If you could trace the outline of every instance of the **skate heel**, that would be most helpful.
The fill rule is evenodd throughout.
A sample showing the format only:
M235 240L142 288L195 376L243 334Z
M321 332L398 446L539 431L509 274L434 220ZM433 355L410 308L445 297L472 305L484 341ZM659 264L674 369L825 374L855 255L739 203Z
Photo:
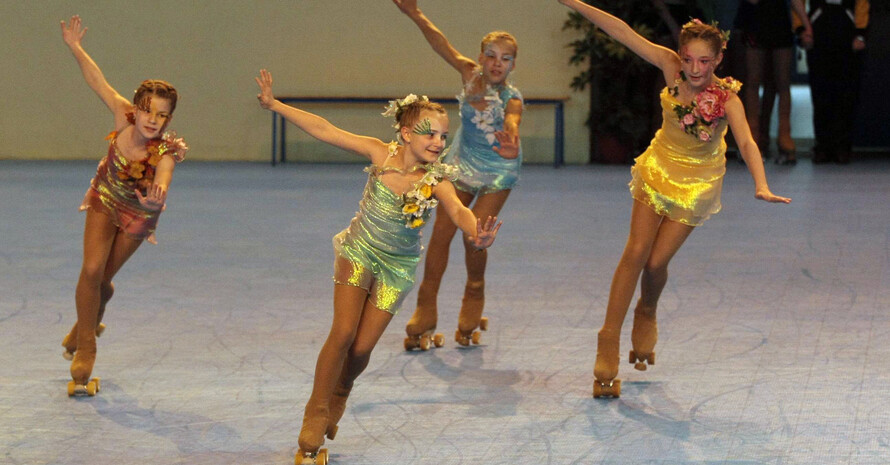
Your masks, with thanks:
M96 359L96 349L95 336L92 337L82 343L80 348L75 352L70 369L72 380L68 383L67 390L69 396L93 396L100 391L100 382L99 378L89 379Z
M618 373L619 355L619 339L620 333L611 331L601 330L598 334L597 353L594 370L593 397L598 398L603 396L616 398L620 397L621 385L621 380L616 378Z
M650 312L645 310L639 302L634 313L634 318L632 336L631 336L633 348L629 353L629 363L634 364L634 368L641 371L646 371L648 365L655 365L655 355L654 348L657 342L658 332L657 327L656 314L654 309Z
M407 336L404 341L405 350L410 351L414 349L419 349L422 351L426 351L433 347L442 347L444 344L444 335L435 332L437 321L437 309L435 305L418 305L406 326L406 332Z
M73 329L64 337L61 345L64 347L62 357L69 361L73 360L75 351L77 350L76 323ZM96 329L96 338L100 337L106 328L105 323L100 323Z

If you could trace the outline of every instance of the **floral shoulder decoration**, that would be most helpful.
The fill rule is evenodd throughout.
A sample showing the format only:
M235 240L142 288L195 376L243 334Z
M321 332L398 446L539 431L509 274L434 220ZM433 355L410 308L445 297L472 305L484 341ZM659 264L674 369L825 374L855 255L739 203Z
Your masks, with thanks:
M731 95L738 92L742 84L730 77L728 77L711 84L701 92L697 94L689 105L674 104L673 109L678 118L680 127L687 133L694 136L699 140L705 142L710 141L714 136L719 124L725 117L725 105ZM670 91L672 96L677 97L679 93L679 82L687 80L682 70L676 84Z
M425 214L437 206L438 200L432 197L433 186L445 179L452 181L458 178L458 167L436 161L423 166L426 172L415 184L413 189L404 194L402 212L406 220L406 227L413 229L421 227L425 224Z
M189 149L183 138L177 136L176 131L167 131L159 138L149 140L146 144L148 155L142 161L131 161L127 169L116 174L121 181L134 180L140 189L147 189L153 182L156 168L163 156L167 155L172 157L176 163L183 161L186 153ZM117 132L112 132L105 140L111 140L116 137Z

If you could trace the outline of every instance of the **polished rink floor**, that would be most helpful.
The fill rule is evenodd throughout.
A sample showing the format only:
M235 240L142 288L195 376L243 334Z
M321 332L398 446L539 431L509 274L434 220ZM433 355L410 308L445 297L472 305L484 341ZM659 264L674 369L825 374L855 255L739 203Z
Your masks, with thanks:
M490 254L486 313L492 322L481 346L457 350L452 340L463 283L462 247L455 241L441 296L439 325L447 346L426 353L403 351L404 326L414 308L409 304L393 321L353 393L336 440L327 442L334 464L883 464L890 455L890 349L886 343L890 334L890 163L870 159L845 166L813 166L805 159L796 168L766 166L773 191L795 198L790 206L755 202L750 177L742 166L731 160L724 190L724 210L695 232L674 260L660 307L657 364L641 373L623 360L621 399L591 398L596 329L601 325L611 276L626 238L630 207L627 166L527 167L501 218L506 222ZM83 214L76 211L96 162L1 162L0 167L0 446L0 464L292 464L304 405L310 392L315 359L330 325L331 307L332 236L346 225L356 208L366 178L359 165L287 165L188 163L179 166L158 233L159 247L146 243L116 277L117 293L109 305L94 375L102 378L102 391L94 398L69 398L64 390L70 374L59 343L75 319L74 288L80 267ZM622 354L629 350L630 319L622 337Z

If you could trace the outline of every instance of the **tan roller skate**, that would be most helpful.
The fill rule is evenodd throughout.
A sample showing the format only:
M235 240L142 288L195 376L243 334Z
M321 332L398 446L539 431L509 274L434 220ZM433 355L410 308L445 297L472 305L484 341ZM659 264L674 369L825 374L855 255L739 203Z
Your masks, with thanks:
M444 335L440 333L435 332L437 321L437 309L435 305L429 306L419 304L406 326L406 332L407 336L404 341L405 350L419 349L423 351L427 351L432 347L442 347L444 344Z
M326 431L326 435L328 439L334 440L338 430L338 423L344 414L347 400L351 390L338 386L333 393L330 402L328 427Z
M480 344L481 338L481 332L476 329L483 331L487 331L488 325L488 319L481 316L484 308L484 281L474 281L472 282L467 282L459 316L458 327L455 333L455 340L462 346L469 346L471 342L476 345Z
M63 338L62 345L64 347L63 356L66 360L73 360L75 351L77 350L77 325L76 322L71 331ZM106 328L105 323L99 323L95 331L96 337L100 337Z
M96 337L94 331L88 331L80 333L79 340L80 344L73 356L73 360L70 369L72 379L67 386L67 391L69 396L94 396L100 391L100 378L90 378L95 361L97 352L96 345Z
M328 463L328 450L320 447L324 442L324 437L329 428L329 415L327 409L314 409L310 414L310 408L307 406L298 440L299 449L295 457L295 465L306 465L313 464L324 465Z
M629 353L629 362L634 364L635 369L642 371L647 370L647 365L655 365L655 355L654 348L657 342L658 332L656 318L656 314L654 309L650 312L646 312L643 306L638 302L636 309L635 307L632 335L631 334L633 348Z
M598 398L603 396L620 398L621 384L621 380L616 378L618 373L619 357L619 344L620 332L601 330L598 334L597 354L595 363L594 372L593 397Z

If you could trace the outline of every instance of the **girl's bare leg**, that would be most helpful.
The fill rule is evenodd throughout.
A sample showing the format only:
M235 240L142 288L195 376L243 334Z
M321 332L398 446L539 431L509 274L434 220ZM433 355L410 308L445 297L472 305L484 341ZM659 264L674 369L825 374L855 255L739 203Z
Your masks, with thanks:
M363 311L368 298L368 293L365 289L354 286L334 284L334 315L330 332L319 354L316 365L313 389L305 408L302 428L299 437L300 451L306 453L315 453L324 441L324 436L328 428L331 396L343 369L344 363L349 349L354 343ZM353 266L340 257L336 258L345 262L341 266Z
M418 289L417 305L414 313L406 326L406 332L408 336L406 343L406 350L410 346L416 346L421 336L427 333L431 337L437 325L437 297L441 281L448 264L450 245L456 232L457 227L444 211L438 211L435 216L435 220L430 240L427 246L423 279ZM474 198L473 194L457 190L458 197L464 205L469 205Z
M106 266L100 283L99 304L96 320L96 332L97 338L101 333L101 324L108 301L113 297L114 291L113 278L126 262L135 252L142 243L142 240L134 240L118 229L113 241L110 252L106 260ZM66 358L71 359L77 348L77 322L71 331L64 339L62 344L66 349Z
M458 321L458 326L455 337L457 342L464 346L468 345L471 338L473 343L479 343L479 334L475 328L487 329L487 319L482 318L484 307L484 279L487 262L487 249L477 250L469 241L465 235L464 242L467 280ZM484 220L490 216L494 217L498 216L512 190L508 189L492 193L483 194L478 197L472 209L475 216Z
M657 303L664 288L668 277L668 264L692 231L694 227L670 220L665 218L660 225L648 259L642 273L641 282L641 296L635 309L632 336L632 343L633 349L630 353L630 362L635 364L635 368L642 370L647 369L644 361L651 365L655 363L654 347L657 342L657 330L656 315Z
M633 204L628 240L612 280L604 324L598 334L597 355L594 370L596 380L594 384L594 396L607 395L620 396L620 384L611 392L612 381L617 375L618 369L619 337L624 320L642 270L649 257L653 244L663 218L646 205L636 200Z
M101 301L101 285L105 270L118 229L111 221L108 216L93 210L87 210L86 214L84 236L84 247L82 267L75 294L77 314L76 332L79 349L75 354L70 369L73 381L77 385L85 385L91 374L96 355L95 331L97 326L98 312Z
M333 392L330 403L330 415L328 433L329 439L334 439L337 429L337 425L344 412L347 399L356 379L366 368L369 362L371 353L393 317L390 313L377 308L368 301L365 305L353 344L349 349L337 384Z

